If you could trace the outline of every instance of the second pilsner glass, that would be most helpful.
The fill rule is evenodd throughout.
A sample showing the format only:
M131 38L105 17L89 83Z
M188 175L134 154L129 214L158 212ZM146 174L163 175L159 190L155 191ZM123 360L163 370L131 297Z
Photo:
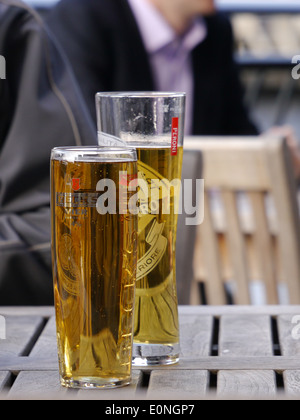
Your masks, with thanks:
M139 185L138 257L134 327L133 365L173 364L178 362L180 353L177 291L176 284L176 239L182 165L185 110L185 93L124 93L99 93L96 98L98 122L99 140L100 145L128 146L136 148L138 160Z

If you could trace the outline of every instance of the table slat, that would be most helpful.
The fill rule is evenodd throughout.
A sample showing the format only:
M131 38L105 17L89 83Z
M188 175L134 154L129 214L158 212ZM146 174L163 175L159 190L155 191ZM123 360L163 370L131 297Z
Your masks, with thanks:
M29 372L20 372L17 377L9 393L8 394L8 398L16 398L22 396L27 399L34 398L38 399L44 397L48 394L55 393L59 393L63 396L67 390L63 389L60 384L58 372L54 371L31 371Z
M204 357L210 355L212 341L213 327L213 316L182 315L180 318L180 336L181 356L186 357Z
M55 311L54 307L50 306L44 306L46 307L38 306L11 306L7 307L3 306L0 306L0 315L7 316L21 316L19 317L38 316L44 318L49 318L55 315Z
M218 375L218 386L217 395L224 397L254 397L261 396L259 397L276 396L276 381L275 372L271 371L246 371L221 371Z
M287 356L294 356L299 355L299 368L300 366L300 330L299 326L300 322L300 312L298 316L286 315L282 315L278 317L278 324L279 336L281 351L282 355Z
M220 332L219 355L223 357L230 357L237 356L245 358L245 357L250 356L265 357L273 355L273 350L271 326L271 320L269 316L261 315L226 315L221 317Z
M195 306L191 305L189 306L179 306L179 312L180 316L185 315L196 315L201 316L210 315L216 317L220 317L224 315L233 315L237 316L242 315L264 315L275 316L291 314L292 315L300 315L300 305L287 305L278 306L274 305L252 306L240 306L236 305L224 306L214 306L210 305L206 306Z
M177 396L182 399L187 398L199 398L204 396L207 394L209 387L209 372L199 370L187 371L183 370L177 371L175 370L169 371L160 370L152 372L148 388L147 397L152 399L161 398L168 399Z
M228 315L221 317L220 328L220 334L219 353L221 357L226 358L238 357L243 360L247 357L255 357L255 363L257 363L259 358L265 357L273 355L273 347L271 325L271 320L269 316L264 315L240 316ZM245 397L276 395L276 376L273 370L268 371L262 370L227 370L218 372L217 391L218 396Z
M290 371L288 370L283 373L283 377L285 386L285 390L288 395L291 396L296 397L300 397L300 370L294 371Z
M0 340L0 357L3 357L9 355L21 356L28 352L42 329L44 324L44 319L41 317L31 316L25 317L27 316L19 317L9 316L5 318L6 326L6 340Z
M177 370L181 371L186 370L207 370L211 371L228 370L273 370L277 371L294 370L299 370L299 357L273 357L231 357L205 357L197 359L182 359L178 365L170 366L164 368L166 371ZM57 361L48 359L43 357L35 358L25 357L21 358L17 357L0 359L0 371L11 371L15 372L22 371L57 371ZM146 373L162 369L160 367L151 366L149 367L143 367L142 370ZM138 370L138 368L134 368L134 370Z
M30 354L30 358L38 357L42 355L50 360L58 360L57 353L56 327L55 317L51 317L48 321L43 331L32 350Z

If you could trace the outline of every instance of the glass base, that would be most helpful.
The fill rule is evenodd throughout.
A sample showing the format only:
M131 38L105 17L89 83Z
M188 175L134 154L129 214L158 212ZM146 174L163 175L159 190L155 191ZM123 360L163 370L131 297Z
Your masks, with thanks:
M179 362L179 357L180 349L179 344L168 345L152 344L140 344L134 343L133 350L133 360L132 362L133 366L154 366L158 365L162 366L167 365L171 365L175 364Z
M75 389L110 389L122 387L129 385L131 382L131 378L129 378L122 380L115 378L108 379L93 377L84 377L80 378L66 379L61 378L60 382L63 387Z

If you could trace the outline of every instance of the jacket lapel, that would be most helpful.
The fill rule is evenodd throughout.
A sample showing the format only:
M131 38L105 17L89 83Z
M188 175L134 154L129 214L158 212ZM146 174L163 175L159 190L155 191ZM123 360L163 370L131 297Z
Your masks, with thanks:
M119 33L123 36L120 41L119 56L116 61L120 60L120 67L122 74L119 74L116 84L122 86L122 90L126 89L131 90L142 90L151 91L155 90L155 86L152 74L151 67L147 53L144 46L140 32L132 11L127 0L116 0L121 17L120 22L122 26Z

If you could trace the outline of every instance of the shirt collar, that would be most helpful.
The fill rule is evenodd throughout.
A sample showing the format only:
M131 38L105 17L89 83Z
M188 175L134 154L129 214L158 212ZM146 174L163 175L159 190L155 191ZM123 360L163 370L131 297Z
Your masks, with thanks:
M180 43L181 47L189 51L191 51L206 38L207 30L204 19L200 17L196 19L186 33L180 38L157 9L147 0L128 0L138 24L144 43L146 49L148 53L153 54L170 45L176 43Z

